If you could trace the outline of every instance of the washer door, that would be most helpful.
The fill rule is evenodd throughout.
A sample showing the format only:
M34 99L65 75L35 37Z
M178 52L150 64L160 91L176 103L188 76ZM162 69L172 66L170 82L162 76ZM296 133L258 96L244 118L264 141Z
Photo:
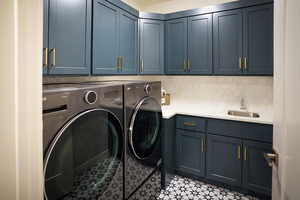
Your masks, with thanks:
M161 109L161 105L152 97L146 97L140 101L140 102L137 106L132 116L129 131L129 142L132 152L137 159L142 160L148 159L152 154L155 150L156 144L160 139L160 129L162 114Z
M123 149L122 144L122 127L120 122L114 114L107 110L97 109L92 109L84 112L78 115L68 122L58 133L49 147L45 156L44 165L45 186L44 191L45 199L51 200L64 199L97 199L102 196L109 188L112 182L116 183L115 180L119 180L115 186L115 190L122 190L122 164L121 162ZM118 192L112 191L116 194L120 194L119 199L122 199L122 191ZM120 175L119 179L115 177Z

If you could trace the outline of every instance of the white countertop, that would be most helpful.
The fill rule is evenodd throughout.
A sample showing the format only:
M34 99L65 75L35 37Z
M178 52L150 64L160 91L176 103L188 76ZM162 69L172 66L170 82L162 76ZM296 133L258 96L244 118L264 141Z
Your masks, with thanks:
M227 114L228 110L239 110L233 108L223 109L217 108L219 109L214 109L213 107L209 106L204 107L197 104L190 103L184 102L177 102L167 106L162 106L163 117L164 119L168 119L172 117L177 114L187 115L201 117L230 120L248 122L258 123L265 124L273 124L273 114L269 112L266 112L255 110L252 111L255 112L259 113L260 117L258 118L243 117L233 116Z

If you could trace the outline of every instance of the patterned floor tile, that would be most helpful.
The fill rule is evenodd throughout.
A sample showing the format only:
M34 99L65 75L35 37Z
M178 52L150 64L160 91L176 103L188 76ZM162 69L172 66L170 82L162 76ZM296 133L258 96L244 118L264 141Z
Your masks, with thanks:
M160 190L160 184L158 180L160 179L160 174L156 173L151 180L145 183L143 187L138 190L137 193L129 200L259 200L253 197L244 195L240 193L228 190L223 188L208 184L195 180L178 176L174 177L168 187L164 190Z

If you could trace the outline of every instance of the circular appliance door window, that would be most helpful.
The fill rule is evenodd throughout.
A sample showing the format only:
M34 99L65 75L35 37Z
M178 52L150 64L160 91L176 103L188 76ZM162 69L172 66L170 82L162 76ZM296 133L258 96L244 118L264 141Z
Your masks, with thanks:
M122 157L122 127L120 122L114 114L108 111L100 109L92 109L84 112L76 116L65 125L56 136L51 143L45 156L44 165L45 187L45 199L51 200L64 199L106 199L105 195L113 194L118 195L122 198L122 165L121 161Z
M132 151L136 158L143 160L148 158L152 153L160 136L160 126L162 114L161 110L161 106L154 98L150 97L146 97L138 104L132 116L129 131L129 143Z

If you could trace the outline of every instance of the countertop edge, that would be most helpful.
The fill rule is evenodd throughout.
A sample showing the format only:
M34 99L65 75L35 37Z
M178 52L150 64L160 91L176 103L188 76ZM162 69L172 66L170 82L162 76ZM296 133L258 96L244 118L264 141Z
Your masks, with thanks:
M228 120L237 121L252 123L265 124L269 125L273 125L273 123L272 121L268 121L262 120L256 118L238 117L229 116L225 115L224 116L220 115L205 114L201 113L189 113L179 112L175 112L170 114L163 114L163 119L169 119L175 116L176 115L185 115L199 117L209 118L218 119ZM163 110L162 112L164 113Z

